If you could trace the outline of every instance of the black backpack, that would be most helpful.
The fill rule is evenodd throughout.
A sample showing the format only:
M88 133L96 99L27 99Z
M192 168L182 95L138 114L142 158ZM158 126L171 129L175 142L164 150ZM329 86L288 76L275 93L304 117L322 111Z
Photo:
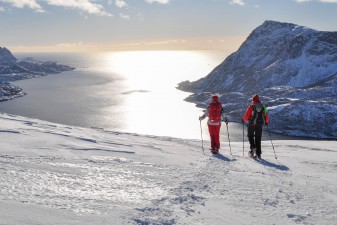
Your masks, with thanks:
M253 105L252 104L253 109L252 118L251 116L250 122L251 124L258 125L265 125L265 112L264 107L261 103L257 103Z

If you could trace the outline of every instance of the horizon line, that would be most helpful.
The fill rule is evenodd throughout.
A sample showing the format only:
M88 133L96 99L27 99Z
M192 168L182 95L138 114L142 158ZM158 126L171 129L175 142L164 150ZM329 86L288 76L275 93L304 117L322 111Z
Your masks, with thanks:
M3 45L12 52L96 52L119 51L144 51L171 50L175 51L182 50L211 50L234 51L238 49L247 37L246 35L234 35L232 36L225 36L211 37L199 38L179 39L143 40L124 42L119 42L109 43L105 42L95 43L84 43L80 41L79 42L47 45Z

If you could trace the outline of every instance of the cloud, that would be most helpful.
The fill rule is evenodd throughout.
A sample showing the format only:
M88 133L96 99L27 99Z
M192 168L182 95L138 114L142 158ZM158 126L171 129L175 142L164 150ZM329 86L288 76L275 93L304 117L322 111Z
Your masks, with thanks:
M125 1L121 0L115 0L115 5L120 8L122 8L127 6L127 3Z
M4 12L5 10L5 8L4 7L0 7L0 12Z
M246 4L242 1L244 0L231 0L230 3L232 5L236 4L237 5L243 6Z
M130 16L122 13L120 13L119 16L123 19L130 19Z
M86 13L91 14L105 16L111 16L113 15L105 11L104 7L101 5L91 2L91 0L44 0L48 3L47 4L54 6L58 6L67 8L76 9Z
M57 46L62 47L78 47L83 45L83 44L80 40L79 42L73 43L65 43L57 44Z
M316 1L314 2L329 3L337 3L337 0L294 0L299 3L307 2Z
M90 14L105 16L112 16L110 13L106 12L106 11L102 5L92 2L95 2L95 0L39 0L39 2L49 4L47 5L69 8L81 11ZM38 2L38 0L0 0L0 2L6 3L10 5L11 7L20 8L24 8L26 7L34 10L38 12L46 12Z
M172 40L168 40L152 41L142 41L138 42L124 43L116 44L119 46L128 47L151 46L158 46L175 45L186 44L187 42L186 40L180 39L176 39Z
M23 8L27 7L31 9L33 9L38 12L44 12L43 8L34 0L0 0L0 2L7 3L11 5L12 7L19 8Z
M182 44L186 43L186 40L182 39L174 39L172 40L155 41L151 41L143 42L144 45L161 45L176 44Z
M171 1L169 0L145 0L145 2L152 4L152 3L167 4Z

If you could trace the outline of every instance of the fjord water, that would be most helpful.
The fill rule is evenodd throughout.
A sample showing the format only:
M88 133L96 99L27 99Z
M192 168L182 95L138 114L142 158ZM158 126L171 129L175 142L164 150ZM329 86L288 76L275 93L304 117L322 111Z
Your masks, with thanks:
M201 131L198 118L202 113L202 109L195 107L195 104L183 100L190 94L176 89L177 83L187 80L195 80L205 76L226 58L228 53L220 51L138 51L136 52L87 53L38 54L28 53L14 55L20 59L30 57L42 61L54 61L75 67L76 70L59 74L54 74L43 77L15 82L12 83L22 88L28 94L23 97L0 103L0 112L24 116L64 124L86 127L102 128L107 130L142 134L193 139L201 139ZM243 128L241 124L229 123L229 129L231 141L242 141L243 133ZM210 140L205 119L202 123L203 139ZM221 132L221 141L228 141L226 127L223 125ZM289 138L273 134L277 139ZM264 134L264 139L268 140L268 134Z
M12 82L25 90L26 96L9 101L0 103L0 111L59 123L80 126L102 128L117 131L184 138L200 138L200 130L198 117L202 114L202 110L183 100L190 94L176 89L178 83L185 80L196 80L206 75L216 66L224 60L227 54L220 51L139 51L135 52L121 52L99 53L35 54L31 53L15 54L17 58L31 57L41 61L54 61L76 67L76 70L23 81ZM205 132L205 138L209 135ZM206 128L204 120L204 130Z

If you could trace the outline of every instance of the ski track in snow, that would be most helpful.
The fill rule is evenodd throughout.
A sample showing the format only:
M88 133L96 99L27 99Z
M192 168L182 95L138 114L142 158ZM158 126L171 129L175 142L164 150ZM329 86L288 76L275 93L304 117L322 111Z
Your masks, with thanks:
M2 144L0 152L0 208L1 224L110 224L116 220L115 224L281 224L336 224L337 218L337 188L335 176L337 167L336 142L284 141L275 141L274 145L278 155L278 160L274 159L270 142L263 142L263 160L255 160L242 155L242 143L231 143L234 157L229 156L227 143L223 143L222 155L203 155L199 140L184 140L175 138L147 136L65 126L11 115L1 114L0 133ZM6 214L6 205L19 209L29 205L28 214L33 213L33 219L27 220L23 212L11 217ZM39 211L40 207L53 216L37 221L34 217L43 218Z

